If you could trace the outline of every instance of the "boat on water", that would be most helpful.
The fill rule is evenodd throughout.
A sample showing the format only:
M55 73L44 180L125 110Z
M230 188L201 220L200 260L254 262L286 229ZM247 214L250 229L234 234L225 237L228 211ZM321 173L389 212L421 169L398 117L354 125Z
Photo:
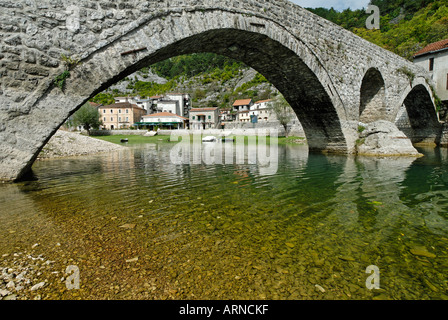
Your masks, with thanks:
M203 138L202 141L203 142L216 142L219 140L216 137L212 136L207 136Z
M127 143L128 141L128 139L121 139L121 141L120 139L121 143Z

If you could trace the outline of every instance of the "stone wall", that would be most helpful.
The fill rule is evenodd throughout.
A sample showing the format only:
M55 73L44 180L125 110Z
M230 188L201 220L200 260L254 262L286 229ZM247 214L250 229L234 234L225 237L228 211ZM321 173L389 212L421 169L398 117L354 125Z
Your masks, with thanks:
M444 123L442 126L442 132L441 136L440 145L444 147L448 147L448 123Z
M278 122L260 122L255 124L251 123L241 123L239 122L226 124L225 128L230 130L235 129L270 129L272 128L278 130L279 136L285 136L285 130L283 126ZM291 136L301 137L305 137L305 133L299 121L293 121L288 124L288 134Z

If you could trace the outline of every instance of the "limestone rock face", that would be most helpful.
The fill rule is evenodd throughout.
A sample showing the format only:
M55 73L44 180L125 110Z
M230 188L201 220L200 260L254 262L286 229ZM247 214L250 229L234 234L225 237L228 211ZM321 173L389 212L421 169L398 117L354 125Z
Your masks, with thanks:
M365 128L360 134L357 146L357 153L360 155L385 156L422 156L413 146L411 140L392 123L384 120L380 120L367 124L360 124L360 128Z

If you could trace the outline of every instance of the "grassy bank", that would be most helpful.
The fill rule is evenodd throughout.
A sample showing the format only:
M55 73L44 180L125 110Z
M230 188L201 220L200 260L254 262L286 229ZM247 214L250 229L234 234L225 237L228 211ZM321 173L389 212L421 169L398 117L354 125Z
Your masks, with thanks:
M169 143L170 136L160 136L148 137L136 135L115 135L113 136L91 136L94 138L122 145L125 145L120 141L123 139L128 139L128 145L147 143Z
M133 145L147 143L178 143L176 142L170 142L170 136L161 136L163 135L152 137L139 136L131 135L133 136L127 135L117 135L113 136L94 136L94 138L122 145L121 139L128 139L128 145ZM297 144L306 144L306 140L301 137L278 137L278 145ZM248 138L246 135L245 139L245 143L248 144ZM271 139L267 136L267 142L269 143Z

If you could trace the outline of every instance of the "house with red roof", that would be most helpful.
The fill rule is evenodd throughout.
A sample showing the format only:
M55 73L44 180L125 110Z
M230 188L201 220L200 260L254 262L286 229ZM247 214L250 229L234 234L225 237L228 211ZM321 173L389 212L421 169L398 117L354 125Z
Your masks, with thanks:
M448 102L448 38L428 45L419 51L414 55L414 63L421 66L426 70L431 73L433 80L435 84L435 89L437 94L440 98L446 105Z
M236 120L240 122L249 122L248 117L250 109L253 105L254 103L252 99L239 99L241 100L236 100L233 105L233 109L237 114L237 118Z

